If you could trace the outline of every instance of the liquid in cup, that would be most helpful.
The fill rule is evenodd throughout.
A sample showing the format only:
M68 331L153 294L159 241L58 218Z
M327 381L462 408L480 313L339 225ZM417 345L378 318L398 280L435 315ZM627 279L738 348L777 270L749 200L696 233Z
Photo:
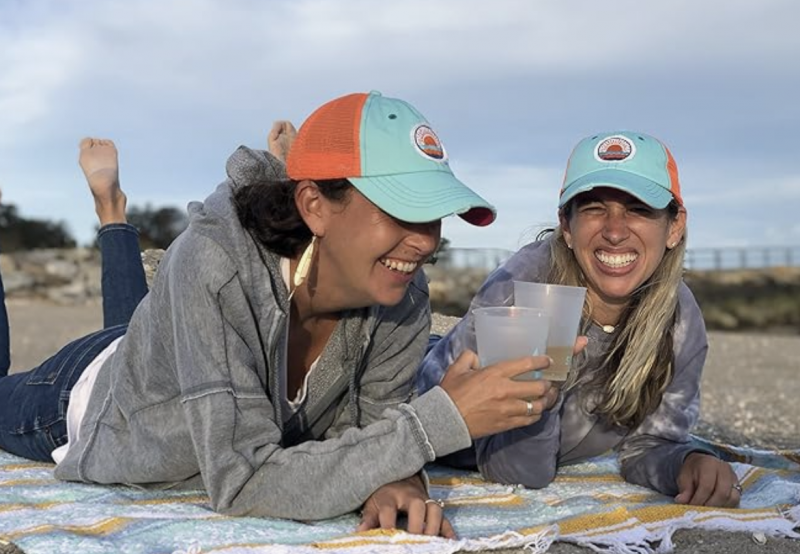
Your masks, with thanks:
M585 298L586 288L561 285L514 281L514 306L543 309L550 314L550 319L546 353L554 361L548 369L542 372L543 378L552 381L562 381L566 380L571 364L574 345L576 340Z
M473 312L478 353L481 367L507 360L533 355L540 355L544 353L547 342L549 319L548 315L544 310L521 307L503 306L476 308ZM540 371L532 371L516 377L517 380L531 380L543 378Z

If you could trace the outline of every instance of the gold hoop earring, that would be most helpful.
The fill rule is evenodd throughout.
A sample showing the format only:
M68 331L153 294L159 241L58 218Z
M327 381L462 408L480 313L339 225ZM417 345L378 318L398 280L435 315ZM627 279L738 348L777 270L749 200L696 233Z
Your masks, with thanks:
M311 265L315 251L317 236L312 234L312 239L304 251L300 258L292 280L293 288L289 296L290 301L294 293L306 280L310 271Z

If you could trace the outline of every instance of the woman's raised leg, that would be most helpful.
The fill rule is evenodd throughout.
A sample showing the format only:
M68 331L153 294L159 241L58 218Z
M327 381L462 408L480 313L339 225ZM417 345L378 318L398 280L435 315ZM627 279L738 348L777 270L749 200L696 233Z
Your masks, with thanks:
M120 186L119 175L118 152L112 140L86 138L81 141L79 161L94 199L100 226L98 237L102 260L101 282L103 302L104 328L128 323L136 307L148 291L141 259L138 230L127 223L126 212L127 198Z

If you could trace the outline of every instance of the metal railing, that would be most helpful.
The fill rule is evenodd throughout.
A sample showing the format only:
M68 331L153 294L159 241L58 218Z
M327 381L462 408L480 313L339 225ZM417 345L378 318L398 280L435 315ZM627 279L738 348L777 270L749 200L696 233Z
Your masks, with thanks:
M685 268L693 270L725 270L758 269L777 267L800 267L800 246L776 246L772 247L745 247L699 248L688 249L685 258ZM448 248L437 255L436 265L447 268L470 268L492 270L507 260L514 252L509 250L489 248Z
M800 267L800 246L774 247L737 247L715 248L702 248L688 249L685 258L685 265L687 269L696 270L725 270L758 269L777 267Z

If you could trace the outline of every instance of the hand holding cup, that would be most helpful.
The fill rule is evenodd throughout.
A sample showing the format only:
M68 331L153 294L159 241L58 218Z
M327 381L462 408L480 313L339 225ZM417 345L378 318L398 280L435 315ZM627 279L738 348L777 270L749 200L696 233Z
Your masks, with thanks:
M555 402L550 392L552 383L542 380L517 380L520 376L548 368L551 360L546 356L527 356L482 367L476 354L468 349L449 367L440 385L450 396L465 422L473 439L532 424L539 420L542 413Z

